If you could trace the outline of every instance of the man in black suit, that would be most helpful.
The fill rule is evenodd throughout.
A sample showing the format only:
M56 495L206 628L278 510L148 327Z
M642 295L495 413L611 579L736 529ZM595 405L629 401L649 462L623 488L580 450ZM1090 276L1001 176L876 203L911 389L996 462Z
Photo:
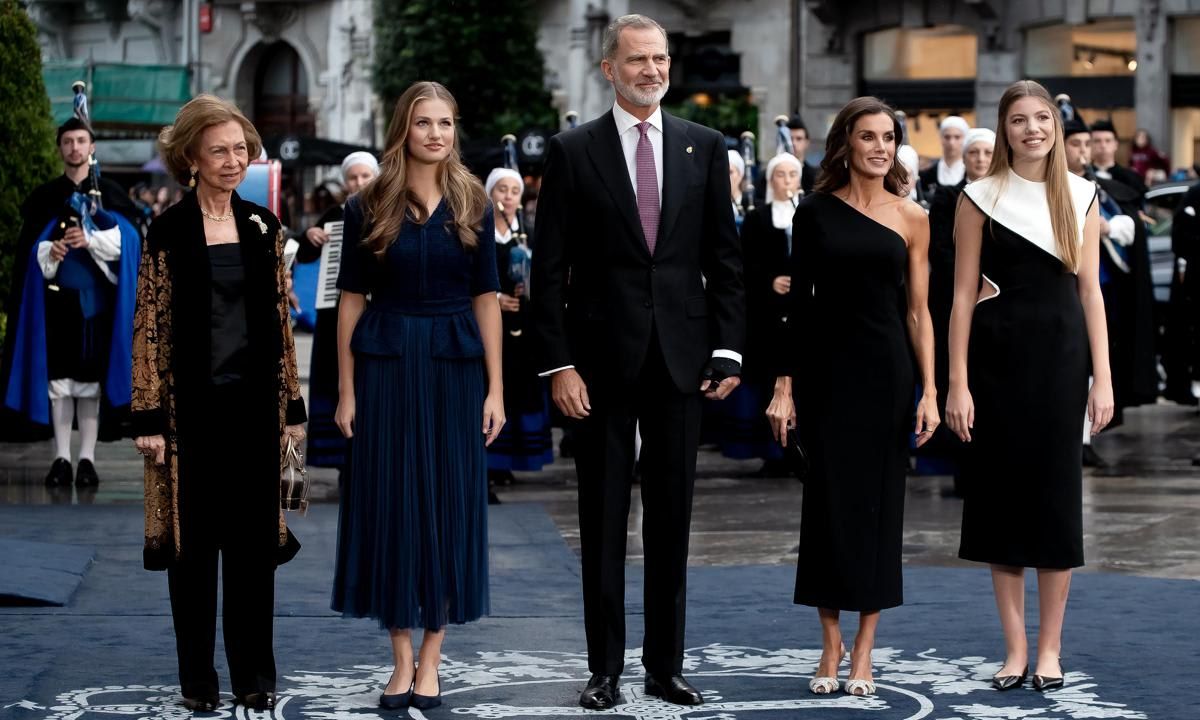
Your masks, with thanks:
M576 444L585 618L591 678L579 701L584 708L604 709L615 705L625 652L624 566L634 453L634 433L639 424L643 443L640 458L645 576L645 634L643 650L647 692L678 704L702 704L703 696L682 677L688 539L703 392L710 398L725 398L739 383L745 317L741 254L729 199L728 158L724 138L713 130L667 115L658 106L668 87L670 60L664 28L645 16L627 14L606 29L601 68L617 92L613 111L550 140L540 199L532 279L536 320L555 405L577 423Z

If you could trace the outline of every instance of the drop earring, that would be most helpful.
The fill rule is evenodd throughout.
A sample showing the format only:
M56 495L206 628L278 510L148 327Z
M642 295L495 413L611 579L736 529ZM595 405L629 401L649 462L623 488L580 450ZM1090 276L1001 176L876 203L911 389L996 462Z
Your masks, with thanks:
M848 169L848 160L844 159L843 162L843 166Z
M194 167L191 171L191 175L188 184L188 188L195 188L197 183L197 172Z

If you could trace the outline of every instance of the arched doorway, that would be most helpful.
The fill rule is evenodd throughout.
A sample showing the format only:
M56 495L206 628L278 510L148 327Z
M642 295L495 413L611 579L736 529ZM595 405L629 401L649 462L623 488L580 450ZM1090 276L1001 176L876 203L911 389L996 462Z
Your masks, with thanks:
M262 136L289 135L315 135L315 118L309 107L308 94L309 80L304 64L296 50L289 43L279 41L265 47L259 56L255 70L253 95L254 123Z

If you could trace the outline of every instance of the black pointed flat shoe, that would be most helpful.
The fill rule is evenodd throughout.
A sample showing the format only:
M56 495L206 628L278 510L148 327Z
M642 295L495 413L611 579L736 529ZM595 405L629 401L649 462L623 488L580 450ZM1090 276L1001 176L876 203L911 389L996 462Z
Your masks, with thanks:
M1062 663L1060 658L1059 662L1061 675L1056 677L1034 674L1033 679L1033 688L1039 692L1060 688L1064 686L1065 668L1062 667Z
M993 676L991 681L992 687L999 691L1005 691L1015 689L1021 687L1024 683L1028 674L1028 666L1026 666L1020 675Z

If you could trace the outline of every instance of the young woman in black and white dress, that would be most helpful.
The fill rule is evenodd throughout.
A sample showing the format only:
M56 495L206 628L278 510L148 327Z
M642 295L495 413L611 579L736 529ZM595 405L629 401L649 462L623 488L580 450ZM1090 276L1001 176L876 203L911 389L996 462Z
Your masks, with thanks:
M968 446L961 473L965 496L960 558L989 563L1007 651L1006 662L991 682L1002 691L1022 685L1030 663L1024 624L1024 568L1038 569L1040 623L1034 678L1035 690L1062 686L1061 634L1072 569L1083 565L1081 438L1079 430L1086 409L1094 435L1110 421L1114 406L1104 308L1099 282L1099 218L1094 184L1067 172L1060 115L1046 89L1032 81L1019 81L1008 88L1000 101L997 139L989 174L965 187L956 217L955 289L949 341L950 381L946 409L948 425ZM1095 380L1089 391L1088 370Z

